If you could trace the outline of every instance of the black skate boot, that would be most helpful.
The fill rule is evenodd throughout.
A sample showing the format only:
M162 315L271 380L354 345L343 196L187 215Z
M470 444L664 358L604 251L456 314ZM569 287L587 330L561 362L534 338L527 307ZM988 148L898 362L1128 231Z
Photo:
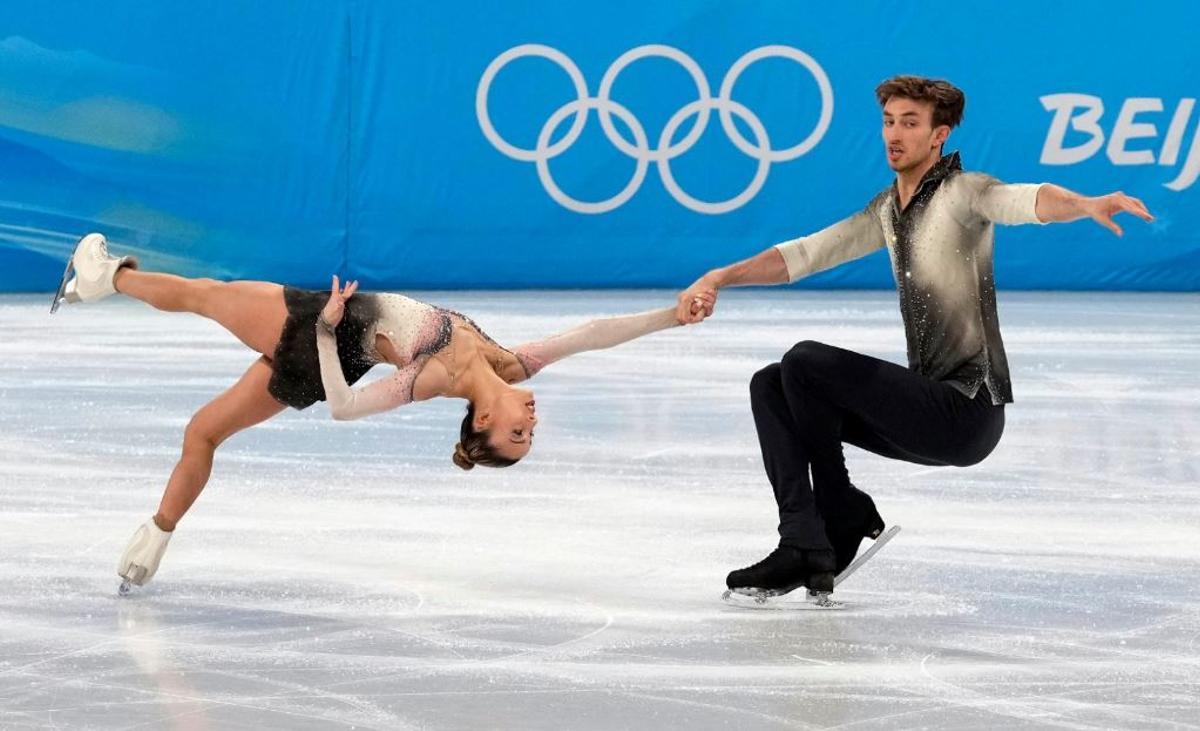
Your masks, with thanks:
M833 551L826 549L804 549L787 546L779 546L766 558L751 566L731 572L726 579L729 592L752 597L761 603L770 598L784 595L803 585L815 594L827 594L833 591L834 567L835 559Z
M883 532L886 526L870 496L851 485L836 509L824 515L827 536L833 546L835 557L835 574L840 574L853 560L857 554L863 538L877 539Z

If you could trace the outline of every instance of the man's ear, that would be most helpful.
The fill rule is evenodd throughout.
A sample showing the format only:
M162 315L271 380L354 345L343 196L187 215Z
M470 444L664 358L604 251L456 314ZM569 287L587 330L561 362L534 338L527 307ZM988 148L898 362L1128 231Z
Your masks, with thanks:
M945 143L952 129L947 125L940 125L933 130L933 147L940 147Z

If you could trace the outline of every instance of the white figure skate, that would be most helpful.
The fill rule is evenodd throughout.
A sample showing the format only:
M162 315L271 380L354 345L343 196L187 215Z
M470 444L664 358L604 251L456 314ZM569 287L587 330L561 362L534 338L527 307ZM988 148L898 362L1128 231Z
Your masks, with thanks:
M115 257L109 254L105 237L98 233L90 233L80 240L66 265L62 279L50 309L51 314L55 313L63 301L70 303L97 301L115 293L114 281L117 271L124 267L137 269L138 261L132 256Z
M170 539L173 533L162 530L154 523L153 519L149 519L136 530L117 565L117 573L123 580L118 590L121 595L127 594L134 585L141 586L148 582L155 574Z

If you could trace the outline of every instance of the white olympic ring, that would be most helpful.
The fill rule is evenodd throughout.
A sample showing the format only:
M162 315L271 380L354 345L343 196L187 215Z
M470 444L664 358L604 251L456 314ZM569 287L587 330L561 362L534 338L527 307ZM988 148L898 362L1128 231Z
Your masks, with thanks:
M737 209L755 197L765 183L772 163L789 161L803 156L818 144L829 127L833 113L833 89L822 67L809 55L793 47L781 45L764 46L747 52L729 68L714 99L704 72L690 56L674 47L657 44L636 47L618 57L603 75L596 98L590 96L582 73L571 59L555 48L538 44L522 44L503 52L488 65L479 81L476 96L476 114L483 134L498 151L516 160L535 163L540 181L552 199L567 209L586 214L606 213L623 205L639 190L651 162L655 163L665 188L680 205L704 214L722 214ZM821 99L821 109L816 124L808 136L792 147L774 150L761 120L749 109L731 98L739 76L753 63L769 57L781 57L802 65L816 81ZM529 56L545 58L563 68L574 87L577 98L559 107L543 124L534 149L517 148L502 137L495 128L488 113L488 94L495 77L510 61ZM607 138L618 150L636 161L635 171L626 187L609 199L596 202L581 201L566 195L553 179L548 162L572 146L585 129L589 110L595 110ZM645 129L631 111L609 97L618 74L631 64L646 57L660 57L677 62L691 77L699 97L678 110L664 126L656 147L650 147ZM711 111L716 110L725 133L738 150L759 162L753 179L741 193L723 202L702 201L686 193L673 177L669 162L690 150L705 132ZM672 137L689 117L696 116L696 123L681 141L672 144ZM549 144L559 126L570 115L575 116L566 134L555 144ZM732 120L736 115L747 125L755 138L753 143L745 139ZM632 145L618 130L611 119L615 115L630 129L634 139Z

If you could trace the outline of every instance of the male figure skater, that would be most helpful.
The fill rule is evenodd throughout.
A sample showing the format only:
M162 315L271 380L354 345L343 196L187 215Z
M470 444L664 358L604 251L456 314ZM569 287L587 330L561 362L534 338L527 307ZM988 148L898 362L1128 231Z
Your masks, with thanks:
M1150 222L1153 218L1141 201L1119 192L1089 198L1050 184L1004 184L986 174L962 171L958 152L942 156L943 144L964 113L964 92L944 80L897 75L875 89L882 112L886 159L896 179L861 211L817 233L778 244L749 259L708 272L677 297L680 321L695 321L711 314L717 291L728 286L788 283L887 246L896 280L907 342L909 368L818 342L801 341L776 362L755 373L750 382L751 404L765 466L779 508L779 546L762 561L727 575L730 590L760 596L778 596L803 585L813 592L831 592L834 576L853 560L863 537L878 538L885 525L870 496L850 483L841 445L846 442L890 458L922 464L968 466L982 461L997 445L1004 427L1004 405L1013 401L1008 366L999 329L993 277L993 224L1068 222L1087 217L1121 235L1113 216L1122 210Z

